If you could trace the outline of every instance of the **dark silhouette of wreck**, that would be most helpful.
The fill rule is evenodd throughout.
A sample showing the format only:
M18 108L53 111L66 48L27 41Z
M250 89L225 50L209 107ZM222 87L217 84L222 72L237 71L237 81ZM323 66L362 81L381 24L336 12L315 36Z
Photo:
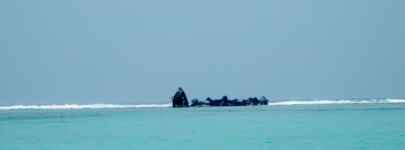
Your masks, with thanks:
M172 99L172 107L188 107L189 105L186 94L185 93L181 87L179 87L177 92L175 94Z
M193 107L212 106L239 106L258 105L268 105L269 100L265 97L264 96L259 99L256 97L241 100L237 99L233 99L229 100L227 96L224 96L220 99L212 99L209 97L204 101L200 101L197 99L193 99L191 105L189 106ZM179 88L172 99L172 106L175 107L188 107L189 105L186 95L183 89Z

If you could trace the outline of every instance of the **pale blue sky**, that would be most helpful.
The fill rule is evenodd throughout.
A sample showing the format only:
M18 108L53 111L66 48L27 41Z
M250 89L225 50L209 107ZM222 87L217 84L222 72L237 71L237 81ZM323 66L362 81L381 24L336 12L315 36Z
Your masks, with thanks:
M116 103L140 103L169 102L169 98L178 86L183 86L190 97L202 98L207 96L218 97L225 94L231 96L243 97L264 95L270 98L284 99L378 97L405 98L405 1L399 0L245 0L172 0L168 1L144 0L0 0L0 104L89 103L101 102Z

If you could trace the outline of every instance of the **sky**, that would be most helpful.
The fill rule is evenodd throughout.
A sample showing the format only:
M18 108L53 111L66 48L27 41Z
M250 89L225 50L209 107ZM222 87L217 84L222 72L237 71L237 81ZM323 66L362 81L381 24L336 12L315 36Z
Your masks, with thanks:
M0 105L25 104L102 103L147 103L168 102L179 86L183 87L190 98L219 97L226 94L230 97L266 96L270 99L326 99L359 98L405 98L405 1L401 0L265 0L169 0L45 0L0 0Z

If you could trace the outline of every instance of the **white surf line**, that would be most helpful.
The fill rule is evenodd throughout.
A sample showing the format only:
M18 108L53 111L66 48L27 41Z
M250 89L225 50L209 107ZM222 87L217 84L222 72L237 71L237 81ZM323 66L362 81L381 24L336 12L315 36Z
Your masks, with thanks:
M27 109L46 109L50 110L69 109L94 109L123 108L142 108L169 107L172 105L170 104L144 104L130 105L110 104L89 104L85 105L73 104L65 104L61 105L20 105L4 106L0 106L0 110L8 110Z

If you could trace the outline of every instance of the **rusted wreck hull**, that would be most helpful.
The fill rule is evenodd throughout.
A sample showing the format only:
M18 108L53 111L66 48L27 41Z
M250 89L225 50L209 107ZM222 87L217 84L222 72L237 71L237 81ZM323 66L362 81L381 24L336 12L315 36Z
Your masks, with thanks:
M259 99L255 97L241 100L237 99L233 99L231 100L226 96L224 96L220 99L212 99L208 97L205 101L200 101L197 99L193 99L191 105L189 105L187 97L183 89L179 88L178 90L172 98L172 107L192 107L213 106L240 106L261 105L268 105L268 99L264 96Z
M190 106L194 107L209 106L249 106L254 105L252 106L259 105L268 105L268 99L264 97L263 97L259 99L255 97L242 100L235 99L231 100L227 100L229 99L225 96L221 99L213 100L209 98L207 98L205 102L197 100L197 99L192 100L192 102Z

